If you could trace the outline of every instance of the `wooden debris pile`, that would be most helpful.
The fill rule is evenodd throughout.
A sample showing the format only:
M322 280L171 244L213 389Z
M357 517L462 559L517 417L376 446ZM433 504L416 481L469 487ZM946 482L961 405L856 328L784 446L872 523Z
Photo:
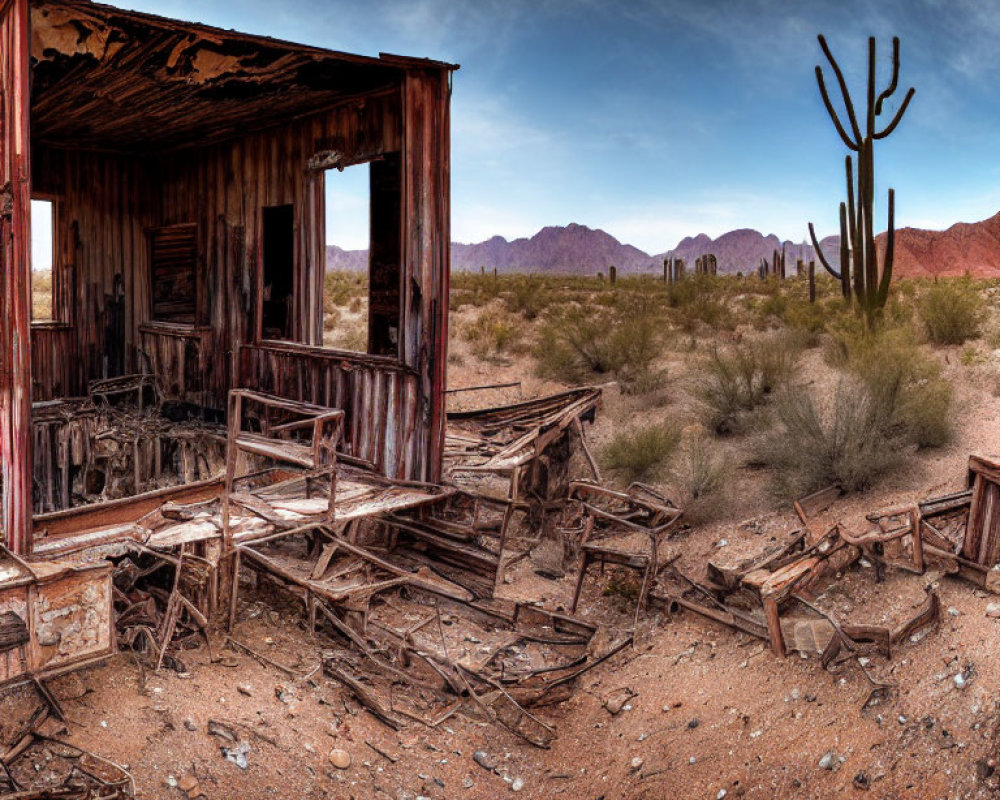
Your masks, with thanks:
M940 603L936 592L907 576L924 570L919 524L919 508L888 509L869 516L870 529L858 534L840 522L824 529L814 515L828 506L841 494L834 486L795 503L804 527L785 541L756 556L734 563L709 560L704 578L696 580L671 567L655 593L673 611L686 609L767 642L775 655L784 656L793 651L818 657L827 669L852 658L863 668L872 657L892 658L895 649L909 640L918 641L925 630L939 622Z
M32 408L34 509L35 515L123 498L162 488L207 479L223 472L225 453L225 428L193 417L189 412L167 414L156 392L148 397L150 376L132 376L128 379L92 383L91 397L35 403Z
M107 760L61 740L59 736L65 734L64 717L57 701L39 681L10 688L0 695L0 797L23 800L127 800L135 796L134 782L127 770Z
M352 543L331 528L321 528L319 542L300 532L266 542L239 546L240 559L262 580L272 582L301 599L311 629L327 632L338 644L324 664L326 672L341 681L372 714L395 729L408 720L434 727L460 709L501 724L528 742L547 748L555 731L531 712L530 708L566 699L574 680L630 643L631 634L613 637L589 623L541 609L498 600L478 600L472 592L423 565L414 570L405 558L398 562L390 549Z

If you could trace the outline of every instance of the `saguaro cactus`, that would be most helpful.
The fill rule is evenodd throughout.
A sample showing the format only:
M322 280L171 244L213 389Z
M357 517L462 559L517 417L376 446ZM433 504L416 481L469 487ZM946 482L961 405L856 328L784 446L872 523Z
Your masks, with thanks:
M884 128L877 130L877 119L882 113L884 103L897 90L900 62L898 36L893 39L892 74L888 86L877 96L875 86L876 46L874 37L869 38L869 48L865 127L863 133L844 77L823 36L819 35L818 40L838 82L849 124L844 125L829 96L821 67L815 69L818 85L824 104L839 135L850 151L857 154L857 177L855 182L852 154L848 154L845 161L847 202L840 204L840 270L833 269L823 253L816 236L813 224L808 225L814 249L823 267L841 283L845 298L854 297L871 325L876 311L884 306L887 299L892 275L894 248L894 189L888 190L888 221L886 249L881 269L875 243L874 218L874 142L890 135L899 124L915 92L914 87L909 89L894 116Z

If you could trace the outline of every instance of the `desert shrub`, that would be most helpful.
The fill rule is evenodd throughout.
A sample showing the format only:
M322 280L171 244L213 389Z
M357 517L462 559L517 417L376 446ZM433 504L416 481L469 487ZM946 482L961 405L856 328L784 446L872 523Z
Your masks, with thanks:
M535 352L538 372L542 376L570 383L584 382L596 376L614 375L621 383L624 391L650 390L658 385L653 364L659 352L661 335L659 322L651 306L641 302L635 304L630 314L604 308L600 309L573 307L554 313L543 325Z
M723 279L706 275L688 276L672 285L667 292L667 304L673 310L678 325L686 331L693 331L701 324L717 329L732 329L734 325L733 317L725 298Z
M466 327L463 334L466 341L470 343L473 354L484 360L497 360L506 354L518 352L522 345L522 330L515 320L511 320L508 316L497 312L485 311Z
M883 327L869 332L859 320L857 329L850 333L842 329L834 360L864 383L874 395L892 401L892 422L903 430L909 441L919 447L935 447L946 443L952 436L950 412L952 387L943 376L940 363L917 344L911 327Z
M604 469L626 484L636 481L648 481L657 477L663 472L669 460L676 450L681 440L681 430L673 423L667 422L643 426L639 426L617 433L601 452L601 459Z
M733 346L727 349L714 347L705 362L696 392L701 403L705 421L709 428L719 434L732 433L740 430L746 414L767 403L776 390L788 382L794 372L799 354L799 346L793 337L774 335L758 340Z
M536 319L551 303L551 293L544 279L538 276L528 275L516 275L510 283L510 293L505 298L505 303L510 311L521 314L525 319L530 321Z
M701 431L685 436L670 470L670 480L687 520L691 522L702 522L717 517L721 510L722 493L727 467L725 459L705 433Z
M788 497L796 497L830 484L839 484L846 492L869 488L878 477L899 462L907 443L905 432L894 422L895 398L875 393L862 380L846 376L839 384L827 409L813 393L802 389L789 389L782 392L776 407L777 425L761 438L757 460L773 468L778 491Z
M326 273L324 281L324 309L330 309L337 307L347 307L352 301L367 297L368 287L368 275L364 272L332 271Z
M917 302L921 318L931 342L943 345L963 343L978 336L984 315L984 306L983 301L976 287L968 279L952 280L945 279L937 282L926 290L919 298Z

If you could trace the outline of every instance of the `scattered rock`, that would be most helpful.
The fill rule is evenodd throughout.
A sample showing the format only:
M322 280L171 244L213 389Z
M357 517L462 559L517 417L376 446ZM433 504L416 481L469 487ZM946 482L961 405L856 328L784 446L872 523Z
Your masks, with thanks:
M964 689L968 682L967 679L963 673L958 673L953 677L953 681L954 685L957 689Z
M511 789L515 792L519 792L523 789L525 785L525 781L520 777L515 777L511 784Z
M694 729L698 727L700 723L698 719L694 718L694 719L690 720L687 726L689 730L690 729Z
M469 789L473 788L475 784L472 778L467 777L463 779L462 785L464 789Z
M985 760L980 759L976 761L975 766L977 779L981 782L984 782L994 775L995 771L995 767Z
M947 613L951 616L956 617L960 616L961 612L957 608L952 606L947 609Z
M606 710L614 717L621 712L633 697L637 696L635 692L626 686L613 691L603 699L603 704Z
M234 764L241 769L245 771L248 767L247 755L250 749L249 745L245 742L239 742L236 746L231 748L225 747L220 748L222 754L226 760Z
M992 618L1000 618L1000 602L990 602L986 607L986 616Z
M186 718L183 723L186 730L194 732L198 730L198 726L194 720L190 718Z
M167 787L172 788L178 788L178 782L176 778L172 775L168 775L164 782Z
M331 764L338 769L345 770L351 766L352 758L348 752L339 748L335 748L330 751L328 758Z
M474 751L473 759L479 766L488 771L494 771L496 767L496 762L489 754L482 750Z
M237 688L238 692L243 695L248 697L252 697L252 691L250 686L246 685L239 685Z
M716 796L716 800L724 800L724 799L727 795L727 790L725 789L720 789L720 790Z
M830 771L835 771L840 768L841 760L834 751L828 751L819 760L818 765L820 768Z
M863 772L858 772L854 777L852 783L855 788L861 790L868 790L870 787L870 778Z
M630 761L630 766L632 771L637 772L643 768L644 760L640 757L635 757Z

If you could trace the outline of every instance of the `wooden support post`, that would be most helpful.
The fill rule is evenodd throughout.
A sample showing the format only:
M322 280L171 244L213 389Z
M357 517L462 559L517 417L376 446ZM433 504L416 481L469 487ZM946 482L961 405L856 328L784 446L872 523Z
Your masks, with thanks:
M0 184L7 194L0 218L0 313L0 473L2 477L2 523L8 548L17 555L30 555L32 548L32 501L30 317L31 311L30 162L29 93L29 17L28 0L13 0L4 4L0 24L0 51L5 51L0 84L3 99L0 147Z
M777 656L782 658L786 656L786 650L780 623L780 616L777 599L770 595L764 595L762 598L763 607L765 614L770 645L772 652Z

